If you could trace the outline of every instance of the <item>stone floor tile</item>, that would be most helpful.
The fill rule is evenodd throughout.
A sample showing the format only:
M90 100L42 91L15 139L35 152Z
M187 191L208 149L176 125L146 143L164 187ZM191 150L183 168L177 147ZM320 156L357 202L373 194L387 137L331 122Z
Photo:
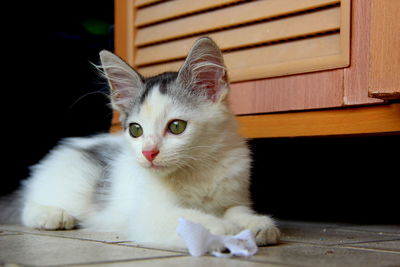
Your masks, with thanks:
M388 252L396 252L400 254L400 239L398 240L387 241L373 242L363 243L347 245L346 247L357 248L364 248L369 249L382 250Z
M118 242L118 244L122 246L137 247L141 247L149 249L154 249L163 251L178 252L176 253L188 254L188 250L187 249L179 248L174 248L156 247L146 247L139 245L138 244L134 242L129 242L130 241L126 242Z
M327 226L323 224L307 225L307 226L300 224L292 224L288 225L283 225L280 227L282 234L282 242L297 242L324 245L339 245L355 243L391 240L398 238L398 235L387 234L383 234L380 232L370 232L348 229L350 228L344 228L331 226Z
M0 236L9 235L19 235L23 233L19 233L10 231L6 231L0 230Z
M113 261L143 259L170 256L175 256L180 254L171 252L140 248L136 248L107 243L85 240L40 235L26 234L21 235L10 235L0 236L0 262L22 264L37 266L62 265L106 262Z
M345 230L361 231L366 232L374 232L380 234L387 234L400 236L400 225L348 225L350 226L345 226L339 227L340 229Z
M70 230L68 231L41 231L41 234L44 234L50 236L61 237L77 239L88 240L113 243L127 242L128 238L118 233L112 232L96 232L85 230Z
M29 232L36 233L41 231L35 229L26 227L19 225L6 225L0 224L0 231L20 232Z
M233 258L227 259L211 257L192 257L187 256L183 257L174 257L162 258L147 260L130 261L109 263L107 264L102 263L101 266L108 267L126 267L130 266L134 267L138 266L139 267L188 267L186 266L195 267L263 267L273 267L286 266L288 265L262 263L246 261L241 260L243 259ZM98 265L81 265L78 267L87 267L96 266Z
M400 266L400 235L398 231L399 226L362 226L345 224L329 223L287 222L278 222L282 232L282 244L275 246L262 247L254 257L244 258L220 259L213 257L205 257L195 258L188 256L186 252L143 248L132 242L126 242L125 238L115 233L96 233L85 230L61 231L45 231L10 225L0 225L0 267L3 262L36 266L78 264L85 264L85 266L198 266L241 266L343 266Z
M354 249L353 248L324 246L296 243L298 244L283 244L276 246L261 247L257 254L247 259L251 261L270 263L279 263L284 265L297 266L350 266L354 267L359 266L365 267L374 266L394 266L400 263L400 254L396 253L383 253L379 251Z
M60 237L65 237L77 239L81 239L98 241L105 242L127 242L128 238L127 238L122 235L118 233L110 232L95 232L84 229L66 230L60 230L52 231L40 230L22 226L16 225L0 225L0 231L4 231L12 233L24 233L42 235Z

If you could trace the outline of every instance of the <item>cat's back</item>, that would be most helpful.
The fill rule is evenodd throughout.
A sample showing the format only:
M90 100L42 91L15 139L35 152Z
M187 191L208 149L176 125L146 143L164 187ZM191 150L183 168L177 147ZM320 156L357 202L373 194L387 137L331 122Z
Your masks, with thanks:
M88 137L80 138L67 138L63 140L38 163L31 168L31 174L29 178L23 182L24 203L24 210L29 211L37 205L60 207L70 215L79 219L83 219L95 207L100 195L108 190L108 177L114 161L119 155L124 147L124 139L122 135L101 134ZM23 216L24 225L32 225L36 227L35 224L30 223L29 216L30 212L25 212Z
M23 183L28 192L43 191L47 192L63 191L67 188L78 188L86 184L94 183L103 172L109 168L124 148L124 139L122 135L101 134L88 137L68 138L61 140L59 144L54 148L38 163L31 167L31 176ZM54 190L55 187L59 190Z
M90 165L94 167L103 167L107 165L119 154L120 154L124 147L124 139L122 135L112 135L107 133L105 134L100 134L87 137L72 137L61 140L58 145L53 148L40 162L31 168L32 174L34 174L41 169L47 169L52 166L56 165L59 167L63 166L66 168L78 168L86 165Z
M99 134L91 136L85 137L71 137L63 139L60 143L58 148L63 148L63 147L75 149L90 150L94 150L98 151L109 152L112 150L121 149L121 146L123 146L124 139L122 134L116 134L102 133L104 134Z
M94 163L102 165L108 164L118 156L122 151L125 146L125 141L124 137L120 134L113 135L107 133L105 134L100 134L88 137L67 138L61 142L61 146L63 146L67 148L76 150L82 154L82 156Z

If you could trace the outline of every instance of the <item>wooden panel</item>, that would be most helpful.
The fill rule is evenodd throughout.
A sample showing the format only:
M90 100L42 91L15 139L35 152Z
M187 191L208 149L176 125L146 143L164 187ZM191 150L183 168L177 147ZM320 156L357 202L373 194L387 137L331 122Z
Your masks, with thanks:
M352 0L351 17L352 17L351 30L351 60L350 67L344 69L344 101L345 105L355 105L377 103L384 102L381 100L368 97L369 62L370 50L370 32L371 10L370 1L360 0Z
M232 81L250 80L254 78L293 74L301 72L307 72L338 67L347 63L342 61L340 54L340 38L339 34L334 34L330 35L317 37L255 48L227 53L224 56L225 62ZM181 65L183 61L169 63L139 68L139 71L145 76L157 74L164 71L177 71Z
M305 74L251 81L247 82L232 83L230 99L232 109L235 114L250 114L271 112L323 108L343 106L343 70L332 70ZM163 69L166 71L172 70L170 69ZM179 68L180 64L175 67Z
M128 20L126 11L125 11L127 7L127 1L125 0L116 0L114 1L114 5L115 29L115 36L114 34L115 41L115 53L119 55L121 58L126 59L127 57L128 49L133 49L132 48L127 46L127 20Z
M342 70L327 71L298 75L245 82L235 83L231 84L231 93L230 97L231 107L235 114L246 114L309 109L316 108L338 107L342 105L343 97L343 91L342 87L343 79L343 74Z
M339 30L341 22L341 7L335 7L329 9L281 19L262 23L245 27L237 28L207 35L219 45L222 50L234 49L247 46L299 37L336 30ZM138 49L135 64L136 66L183 58L187 55L192 45L198 37L194 37L161 44Z
M114 4L115 14L115 53L126 61L133 66L134 63L135 52L134 39L135 29L133 23L135 13L134 0L115 0Z
M135 2L135 6L138 7L140 7L152 4L159 2L166 1L164 0L136 0Z
M301 72L301 73L341 66L339 62L335 62L331 56L335 57L340 54L340 34L330 35L284 43L263 47L228 53L224 59L228 68L228 74L232 76L232 81L255 79L261 77L269 77L281 75L287 75ZM324 57L329 56L329 60Z
M292 137L309 136L343 135L360 134L393 133L400 134L400 104L394 104L390 105L386 105L370 107L341 109L301 112L259 115L253 116L239 116L240 131L241 135L250 138Z
M156 5L148 7L143 9L139 12L135 22L135 26L141 26L184 15L191 14L191 13L209 9L236 2L241 0L195 0L197 1L180 0L172 1L162 2Z
M183 60L178 60L180 61L171 62L158 65L155 65L137 68L137 69L140 73L141 74L146 77L153 76L164 72L177 71L178 71L182 64L183 64Z
M351 0L341 0L341 6L340 31L341 41L340 39L341 47L341 53L342 61L346 63L347 64L344 65L349 66L350 62L350 46L351 18Z
M206 13L192 16L152 26L139 29L136 38L136 46L147 45L156 42L163 41L191 34L195 34L222 28L269 18L292 13L306 10L340 2L339 0L304 0L300 1L296 0L271 0L267 1L259 1L251 2Z
M400 134L400 104L393 104L389 105L384 105L368 107L325 110L301 112L270 114L250 116L238 116L239 126L239 133L246 138L264 138L287 137L318 136L346 135L363 134L384 134L393 133ZM110 131L115 133L121 131L120 124L113 124Z
M368 83L369 94L374 97L385 99L400 99L400 24L398 19L400 12L400 0L372 0L371 15L371 28L370 55L369 85Z

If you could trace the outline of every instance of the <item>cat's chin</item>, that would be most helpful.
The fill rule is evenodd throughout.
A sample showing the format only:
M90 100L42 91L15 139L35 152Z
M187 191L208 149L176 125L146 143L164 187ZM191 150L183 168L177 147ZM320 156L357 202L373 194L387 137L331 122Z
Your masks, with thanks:
M154 172L165 174L167 174L173 171L170 167L154 163L149 163L144 166L145 168Z
M165 166L163 166L155 164L152 163L148 168L153 169L159 171L166 170L169 169Z

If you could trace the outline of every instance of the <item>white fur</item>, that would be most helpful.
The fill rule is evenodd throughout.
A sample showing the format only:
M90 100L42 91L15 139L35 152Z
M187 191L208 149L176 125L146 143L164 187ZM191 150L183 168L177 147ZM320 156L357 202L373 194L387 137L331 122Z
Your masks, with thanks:
M72 229L76 224L96 230L119 231L141 245L172 248L184 246L176 232L179 217L204 225L214 234L226 235L235 234L244 229L250 229L255 233L257 244L272 244L278 241L279 231L270 217L252 212L249 192L250 160L249 151L245 142L238 134L235 118L228 109L227 96L229 87L221 52L210 39L202 38L194 46L179 73L176 82L168 86L176 86L164 95L156 85L151 89L142 104L140 98L145 90L142 77L116 56L106 50L100 53L105 74L112 89L111 98L114 109L120 111L123 124L127 129L120 135L105 134L86 138L72 138L66 140L37 165L32 168L31 177L24 183L24 205L22 215L23 224L32 227L52 230L57 229ZM176 119L188 122L185 130L177 136L167 131L168 123ZM131 137L127 126L132 123L140 124L144 134L138 138ZM160 154L150 163L144 156L142 151L158 150ZM104 151L107 160L101 160L92 155L101 147ZM195 98L194 103L186 103L187 98Z
M144 135L139 138L131 138L127 131L122 135L102 135L89 138L71 138L68 143L81 148L89 147L97 143L111 143L122 150L109 167L110 173L111 188L106 200L106 206L99 209L94 202L93 193L99 174L99 169L83 159L79 151L63 145L53 151L39 164L33 168L32 176L25 182L25 204L22 216L23 222L26 226L48 229L71 229L77 220L82 226L98 230L110 230L125 233L133 240L143 245L162 247L184 247L176 232L179 216L202 224L214 234L235 234L242 229L249 228L257 234L258 244L275 243L279 237L279 232L270 218L266 216L256 215L251 211L248 187L250 157L245 143L236 133L236 123L226 106L220 103L206 104L200 109L189 110L176 105L172 99L162 94L155 87L143 105L139 113L132 114L127 121L142 124ZM180 135L165 133L166 123L175 118L188 121L187 129ZM158 148L160 152L153 163L164 167L154 170L142 154L142 149Z

